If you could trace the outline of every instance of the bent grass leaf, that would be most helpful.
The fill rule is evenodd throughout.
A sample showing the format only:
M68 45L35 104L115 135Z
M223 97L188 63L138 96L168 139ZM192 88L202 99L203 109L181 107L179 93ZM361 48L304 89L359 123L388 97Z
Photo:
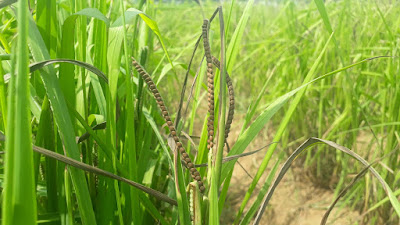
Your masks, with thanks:
M108 83L108 79L104 73L95 67L87 63L76 60L64 59L55 59L51 60L47 60L39 62L34 63L29 66L30 67L30 71L31 73L44 67L52 64L59 63L66 63L76 65L86 69L90 71L99 77L105 82ZM72 74L70 74L68 75L72 77Z
M173 68L175 67L174 66L166 48L161 33L155 20L154 20L143 12L137 9L133 8L129 8L125 13L125 20L126 24L128 24L132 23L133 19L135 19L138 14L140 17L146 24L156 35L159 40L160 43L162 48L165 53L168 60L172 67ZM123 22L121 17L120 16L111 26L111 28L117 28L123 26Z

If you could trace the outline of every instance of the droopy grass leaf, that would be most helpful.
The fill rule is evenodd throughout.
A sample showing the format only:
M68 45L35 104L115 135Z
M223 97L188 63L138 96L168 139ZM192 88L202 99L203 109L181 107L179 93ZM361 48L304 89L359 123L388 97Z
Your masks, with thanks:
M341 191L325 213L321 221L321 225L325 225L331 212L335 206L339 201L360 179L364 177L364 176L368 171L369 167L382 161L382 159L387 157L391 155L398 150L396 149L391 152L393 153L388 154L381 158L377 159L366 167L356 175L348 185L344 188ZM351 194L346 198L351 199ZM356 187L353 192L357 191Z
M380 56L376 57L372 57L339 69L325 74L314 79L283 95L278 98L267 107L245 131L238 139L228 155L232 155L241 154L252 140L269 120L287 101L289 99L300 90L318 81L338 73L342 71L359 65L372 60L382 58L388 58L388 56ZM234 166L235 162L231 162L226 164L223 168L223 173L222 177L225 177L228 173Z
M175 67L174 66L166 48L160 31L158 27L157 22L143 12L134 8L129 8L125 13L125 18L126 24L130 24L137 15L141 16L140 17L146 24L156 35L165 53L168 60L172 67L173 68ZM120 17L110 26L113 27L121 27L123 24L122 18Z
M303 151L316 144L325 144L334 148L341 151L346 154L349 155L367 167L370 172L377 178L381 185L384 190L388 196L398 216L400 216L400 204L390 187L388 185L380 175L369 163L356 153L345 147L337 144L331 141L321 139L317 138L310 138L307 140L295 150L282 167L278 175L269 190L258 213L254 223L255 225L260 223L261 218L266 208L266 207L274 192L274 191L290 167L292 163Z
M59 63L67 63L76 65L86 69L90 71L102 79L107 83L108 83L108 79L104 73L95 67L87 63L76 60L64 59L55 59L51 60L47 60L39 62L33 63L28 67L30 67L30 71L31 73L44 67L52 64ZM72 76L72 74L68 75L71 76Z

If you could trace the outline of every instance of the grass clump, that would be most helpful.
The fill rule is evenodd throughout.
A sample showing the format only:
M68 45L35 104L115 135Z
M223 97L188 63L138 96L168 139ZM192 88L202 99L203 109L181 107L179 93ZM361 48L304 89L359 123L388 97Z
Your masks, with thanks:
M399 68L397 36L399 21L396 3L377 4L371 1L289 1L281 2L232 1L217 8L213 2L186 2L180 3L142 1L133 4L123 1L56 1L39 0L35 2L19 1L5 1L0 4L0 95L1 113L0 119L2 163L1 169L2 211L1 220L4 225L45 223L54 224L220 224L222 213L227 206L226 198L235 186L231 181L238 161L267 124L271 142L236 214L233 224L259 224L274 191L295 159L317 184L334 190L343 205L362 212L358 222L371 224L398 223L400 215L398 161L400 93L396 75ZM273 165L271 161L279 148L284 150ZM260 182L263 173L273 166L265 181ZM316 150L299 155L318 143ZM329 210L320 224L328 222ZM279 171L279 164L283 158L288 158ZM348 175L356 171L358 175L352 180ZM259 193L255 193L256 186L263 186ZM252 195L257 199L250 204Z

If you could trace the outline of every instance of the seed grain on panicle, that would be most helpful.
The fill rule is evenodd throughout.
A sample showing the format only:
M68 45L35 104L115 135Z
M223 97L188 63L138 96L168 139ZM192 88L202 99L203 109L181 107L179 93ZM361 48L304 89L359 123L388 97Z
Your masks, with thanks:
M229 135L231 125L233 120L234 114L235 103L234 94L234 90L233 86L232 81L228 73L226 71L226 81L228 89L229 99L230 100L229 103L228 118L225 125L225 143L226 142ZM221 67L219 60L216 57L212 56L212 60L214 65L218 68L220 69Z
M202 181L200 174L194 166L189 156L186 152L182 144L177 135L176 130L170 117L163 100L155 84L148 73L133 59L132 62L133 65L137 71L142 77L148 86L153 95L156 100L158 105L162 112L163 117L167 124L171 134L175 142L177 149L181 155L184 165L188 168L193 179L197 181L200 191L203 192L205 191L205 187Z
M202 32L204 49L206 58L207 66L207 72L208 100L208 110L209 114L208 121L207 125L208 129L207 149L212 150L213 146L214 128L214 75L212 66L212 59L208 33L209 27L209 22L208 20L204 20L202 28Z

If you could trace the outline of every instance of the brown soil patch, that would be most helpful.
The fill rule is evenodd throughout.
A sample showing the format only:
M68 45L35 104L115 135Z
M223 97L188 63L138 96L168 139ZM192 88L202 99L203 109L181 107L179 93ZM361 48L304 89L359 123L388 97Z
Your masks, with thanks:
M301 176L294 176L291 168L285 177L278 186L262 219L261 224L270 225L311 225L320 224L322 218L334 198L333 191L317 187L310 182L309 179L301 179ZM236 164L231 182L231 186L222 215L222 224L231 224L234 220L246 192L251 183L251 179L243 169ZM330 216L327 224L333 224L348 225L353 224L360 215L356 212L345 208L341 210L335 209ZM256 155L248 156L240 159L239 161L250 174L254 176L264 156L266 149ZM244 213L246 213L260 190L259 185L254 192ZM260 186L264 182L266 177L270 170L269 167L259 182ZM254 143L260 143L259 139L254 141L249 148L253 150L257 148ZM274 154L270 162L271 167L275 162L278 154ZM295 171L300 172L302 168L294 168ZM266 145L264 141L257 146Z

